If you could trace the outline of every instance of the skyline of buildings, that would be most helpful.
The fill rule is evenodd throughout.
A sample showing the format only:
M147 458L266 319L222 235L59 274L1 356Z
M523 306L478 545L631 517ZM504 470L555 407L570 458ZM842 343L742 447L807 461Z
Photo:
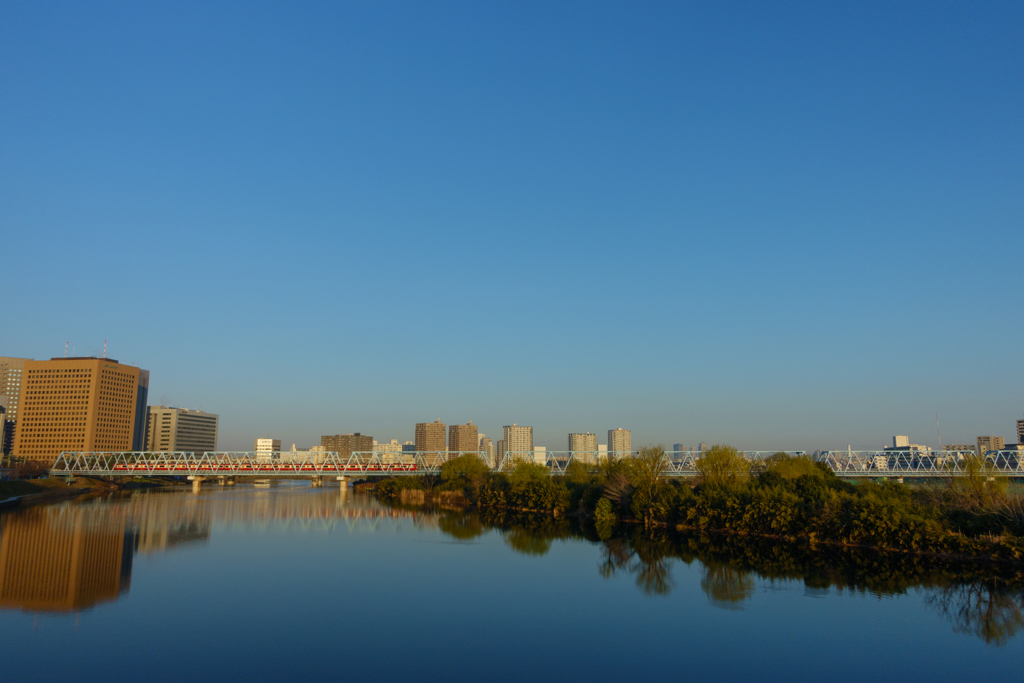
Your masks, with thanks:
M150 373L136 366L124 364L110 358L89 356L35 360L26 358L0 357L0 392L0 419L3 454L40 460L51 460L62 451L122 451L137 450L202 452L218 450L220 415L192 409L161 405L147 406ZM433 422L416 423L414 441L379 442L360 432L322 436L319 445L311 448L348 454L354 452L402 452L419 451L439 453L479 451L493 464L507 452L533 453L536 448L532 426L506 425L497 443L485 436L474 422L447 425L438 418ZM633 452L632 431L618 428L607 430L607 444L599 444L594 432L569 432L567 450L583 453ZM1024 419L1017 419L1015 426L1017 444L1008 444L1005 437L993 435L977 436L975 444L946 445L946 449L983 451L1021 448L1024 438ZM671 451L690 451L679 441L672 445ZM884 449L911 447L908 441ZM707 449L703 441L695 450ZM915 445L921 451L929 447Z

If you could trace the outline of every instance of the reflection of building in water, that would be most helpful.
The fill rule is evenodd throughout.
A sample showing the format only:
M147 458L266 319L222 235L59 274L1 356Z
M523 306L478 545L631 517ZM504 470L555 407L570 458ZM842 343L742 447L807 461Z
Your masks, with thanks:
M126 530L125 517L109 516L99 519L88 519L81 509L65 523L56 522L44 507L4 516L0 533L0 608L18 608L26 610L59 611L87 608L98 603L115 599L130 587L134 534Z
M197 505L195 500L171 494L135 494L129 501L109 508L112 514L116 511L127 516L129 526L134 527L137 534L136 551L140 553L162 552L184 543L209 541L210 535L211 517L206 506Z

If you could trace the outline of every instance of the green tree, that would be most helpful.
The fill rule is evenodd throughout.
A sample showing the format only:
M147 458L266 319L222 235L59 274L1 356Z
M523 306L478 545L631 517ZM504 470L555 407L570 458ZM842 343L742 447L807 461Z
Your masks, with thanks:
M445 463L442 468L441 475L442 481L460 487L467 487L477 491L490 475L490 468L479 456L472 454L466 454L453 459Z
M716 445L707 451L694 463L703 483L707 486L729 488L744 482L749 478L750 464L736 448L726 445Z
M765 459L763 467L765 471L778 473L783 479L792 480L804 475L816 477L824 477L825 473L814 460L805 455L795 456L781 451Z

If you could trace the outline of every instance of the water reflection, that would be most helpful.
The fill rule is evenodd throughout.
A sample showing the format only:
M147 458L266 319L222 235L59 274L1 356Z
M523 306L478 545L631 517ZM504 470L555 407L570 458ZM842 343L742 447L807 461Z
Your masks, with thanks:
M750 572L743 571L727 564L712 562L705 565L701 582L701 587L711 603L717 607L734 610L742 607L741 603L751 597L754 591L754 581Z
M597 530L564 518L500 511L468 512L383 504L366 495L339 493L337 489L307 489L290 485L265 489L242 488L199 495L147 493L93 502L71 502L0 514L0 609L57 612L83 610L128 594L134 555L200 547L211 542L211 529L258 529L272 526L297 533L335 529L366 532L407 530L439 532L459 543L473 543L489 534L499 534L507 549L532 558L542 558L562 541L583 539L599 549L596 571L607 580L628 577L645 596L668 596L676 589L677 567L691 565L699 568L699 585L712 607L739 610L757 600L756 587L765 583L802 582L805 596L848 592L897 596L913 590L925 591L927 605L957 632L971 635L993 645L1005 645L1024 629L1024 571L1006 566L943 562L932 558L761 542L747 538L653 533L627 528Z
M1024 627L1024 592L1019 588L1000 587L989 583L978 583L943 587L932 593L927 599L929 605L951 622L956 632L974 635L993 645L1003 646Z
M115 600L129 589L135 534L126 527L124 516L94 516L81 509L64 515L56 515L49 508L36 508L0 519L0 607L36 611L68 611L84 609L105 601Z

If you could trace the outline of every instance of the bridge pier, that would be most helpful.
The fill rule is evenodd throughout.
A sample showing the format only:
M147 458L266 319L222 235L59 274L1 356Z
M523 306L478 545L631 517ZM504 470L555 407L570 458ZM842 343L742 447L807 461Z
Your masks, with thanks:
M205 477L199 476L191 475L186 478L192 482L192 493L199 493L201 486L201 482L205 480Z
M348 483L348 478L344 476L338 476L337 479L339 481L341 489L347 489Z
M313 476L310 481L311 487L318 488L323 486L323 478L320 476Z

